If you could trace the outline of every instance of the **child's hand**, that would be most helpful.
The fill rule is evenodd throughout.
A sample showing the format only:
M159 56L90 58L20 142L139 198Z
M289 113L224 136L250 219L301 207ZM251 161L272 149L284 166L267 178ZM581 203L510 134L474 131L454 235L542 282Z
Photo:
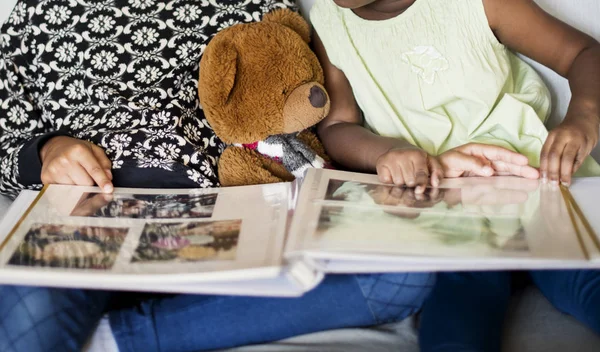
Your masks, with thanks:
M406 185L410 187L416 187L415 192L419 194L423 193L429 182L429 177L431 177L431 183L434 187L438 186L440 181L443 177L443 171L441 166L437 159L429 155L422 150L414 148L404 149L393 148L379 157L376 163L376 168L380 181L384 183L392 183L399 186Z
M51 139L45 143L40 152L40 158L42 162L42 167L41 180L45 184L92 185L97 184L104 192L109 193L113 191L111 168L111 162L101 148L89 142L69 137L59 136Z
M443 168L444 176L448 178L479 176L509 175L522 177L530 179L535 179L539 178L539 172L534 168L528 165L528 160L525 156L501 147L474 143L471 143L449 150L441 154L438 158Z
M548 137L543 147L540 160L540 169L543 181L548 180L554 183L560 182L566 185L570 185L572 176L579 168L585 159L591 152L598 142L599 126L599 120L597 116L592 116L573 119L565 119L560 125L550 132Z

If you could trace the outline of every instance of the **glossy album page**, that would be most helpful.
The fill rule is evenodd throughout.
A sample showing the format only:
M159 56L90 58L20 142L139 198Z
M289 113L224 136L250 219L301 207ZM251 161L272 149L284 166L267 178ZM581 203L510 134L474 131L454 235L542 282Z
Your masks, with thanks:
M321 259L336 271L427 270L442 270L563 266L588 266L590 252L586 247L588 234L574 227L574 223L580 223L559 188L541 184L537 181L510 177L445 179L438 189L428 188L424 194L416 194L414 189L381 184L376 176L329 170L310 170L303 185L285 254L292 257L302 255ZM389 266L393 261L399 266Z

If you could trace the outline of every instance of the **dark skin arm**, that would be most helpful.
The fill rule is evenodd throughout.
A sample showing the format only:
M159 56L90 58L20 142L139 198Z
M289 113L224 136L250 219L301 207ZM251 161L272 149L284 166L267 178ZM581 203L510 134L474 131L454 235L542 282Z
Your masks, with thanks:
M437 185L443 176L442 170L437 160L428 157L426 153L416 148L409 143L400 139L380 136L375 134L363 127L363 119L349 83L344 73L335 67L329 60L323 44L315 32L313 40L315 51L323 67L325 76L325 87L330 96L331 104L330 113L318 127L318 132L325 148L331 158L344 166L354 170L366 172L377 172L383 182L401 185L418 186L422 189L427 185L431 168L432 184ZM403 172L394 160L404 161L407 172ZM386 156L390 161L387 166L383 165L381 158ZM391 172L383 168L397 168L396 172Z
M329 155L340 164L358 171L371 172L376 171L376 160L383 154L393 148L414 148L411 144L400 139L379 136L362 127L364 121L354 97L351 86L344 73L330 63L324 47L316 32L313 39L314 49L323 67L325 76L325 87L331 98L331 106L329 115L318 127L319 134ZM343 144L344 148L336 147Z
M571 175L576 171L598 142L600 122L600 44L589 36L569 26L546 13L531 0L484 0L484 5L490 26L499 40L510 49L523 54L543 64L568 79L572 93L572 97L567 114L564 120L558 127L551 131L542 151L540 169L542 176L555 183L560 182L567 185L571 184Z

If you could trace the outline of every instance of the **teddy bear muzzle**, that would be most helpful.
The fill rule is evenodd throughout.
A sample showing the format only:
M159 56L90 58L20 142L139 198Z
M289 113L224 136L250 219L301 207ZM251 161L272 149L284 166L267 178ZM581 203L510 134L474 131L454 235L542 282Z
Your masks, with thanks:
M324 91L323 89L316 85L315 85L310 89L309 100L312 106L316 108L320 108L324 107L327 103L328 101L327 96Z
M293 133L301 131L310 127L316 124L326 117L329 112L330 104L330 99L324 87L319 82L308 82L294 89L286 99L283 111L283 133Z

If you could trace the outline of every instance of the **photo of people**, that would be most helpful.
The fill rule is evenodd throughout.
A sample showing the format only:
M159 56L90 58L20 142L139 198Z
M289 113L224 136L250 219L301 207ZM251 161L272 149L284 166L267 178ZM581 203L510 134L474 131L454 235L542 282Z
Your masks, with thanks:
M17 248L7 264L11 265L62 268L91 269L106 270L112 267L128 232L128 228L99 227L44 224L34 224L26 234L23 241Z
M162 261L185 262L235 260L242 220L224 220L222 221L186 222L174 223L150 223L146 224L131 262L151 262Z
M84 193L78 203L71 212L71 216L101 217L118 218L153 219L186 218L208 218L212 216L218 195L217 193L204 194L162 194L158 195L150 194L134 194L116 193L112 194L94 193Z
M452 212L444 213L408 212L404 210L388 210L340 205L322 206L317 227L315 234L317 238L338 238L342 240L375 241L383 240L396 242L399 246L420 244L424 246L437 246L441 248L449 248L457 246L472 246L479 249L484 248L514 252L528 251L529 249L523 223L519 217L502 216L498 217L474 216L463 216ZM351 234L352 238L348 238L346 234Z

